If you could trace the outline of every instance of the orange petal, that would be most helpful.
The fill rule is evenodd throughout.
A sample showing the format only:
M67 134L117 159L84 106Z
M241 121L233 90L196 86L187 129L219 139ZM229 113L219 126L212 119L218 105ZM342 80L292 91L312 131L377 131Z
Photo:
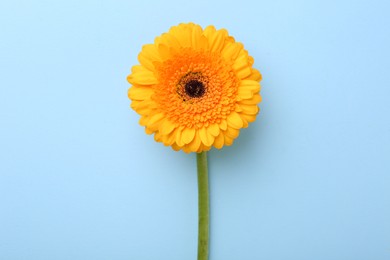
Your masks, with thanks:
M227 146L229 146L233 144L234 139L231 138L226 135L224 135L224 144Z
M182 147L182 149L185 153L189 153L193 152L188 145L186 145Z
M195 135L191 143L188 144L189 149L193 152L199 151L198 150L201 144L201 140L199 136L199 132L197 131L196 130Z
M174 143L174 144L171 145L171 146L175 151L179 151L181 148L181 147Z
M128 97L133 100L141 100L150 99L150 96L154 94L154 92L152 88L148 87L138 87L132 86L134 87L129 88L128 93Z
M164 145L170 146L171 145L175 142L176 138L176 134L174 130L173 132L172 132L168 135L163 135L162 138Z
M175 129L175 125L167 119L162 122L159 130L161 134L166 135L170 133Z
M224 137L223 133L220 133L215 139L214 143L214 147L218 148L216 149L221 149L223 147L224 143Z
M253 115L254 115L258 114L259 110L259 107L257 105L253 105L239 104L239 106L242 110L242 113Z
M198 25L194 25L192 29L191 37L192 47L195 49L199 49L200 45L200 43L199 41L201 37L202 33L202 28Z
M176 37L174 35L167 33L166 33L162 35L161 39L161 43L174 49L180 49L180 44Z
M145 133L149 135L153 134L155 132L152 130L147 126L145 128Z
M209 43L207 39L204 35L202 35L199 40L199 47L197 47L201 50L207 50L209 47Z
M220 129L218 125L219 124L214 124L210 125L207 129L207 132L213 136L214 136L214 137L219 135Z
M243 47L244 46L240 43L227 43L221 53L222 57L227 61L235 60L242 49Z
M251 105L256 105L262 101L262 96L261 98L260 94L254 94L252 98L250 99L244 99L239 101L240 104Z
M243 122L239 114L238 113L233 111L227 118L227 121L228 125L236 129L239 129L243 127Z
M159 113L152 116L151 116L148 122L148 128L153 131L157 131L159 127L161 120L164 120L164 115L163 113Z
M189 144L193 140L195 136L195 131L196 133L195 129L189 128L185 128L182 132L182 137L184 144Z
M182 128L177 128L175 131L176 136L175 140L176 144L180 146L181 148L184 144L182 137Z
M249 124L247 120L241 116L241 117L243 121L243 128L247 128Z
M179 43L181 47L188 48L186 47L191 47L191 36L192 32L190 28L187 25L183 24L179 24L181 25L171 27L171 28L169 32L171 34L176 38Z
M154 101L147 101L149 100L141 101L133 100L131 104L131 107L138 113L142 115L143 115L151 114L151 110L152 112L156 107L156 105Z
M147 44L142 47L142 50L138 56L138 59L141 64L142 65L146 68L151 71L154 71L155 67L154 66L154 62L156 61L161 62L161 59L155 45L153 44Z
M149 117L143 116L142 115L139 121L139 124L142 126L146 126L149 120Z
M199 130L199 135L202 142L205 146L211 146L214 141L214 137L210 134L207 132L206 127L205 129L204 127Z
M244 120L245 120L249 123L254 122L256 119L256 115L251 115L243 114L240 116L242 116Z
M162 135L160 133L156 132L154 136L155 141L157 142L161 142L162 140Z
M250 79L258 81L261 81L262 77L261 73L258 70L254 68L252 68L251 74L245 79Z
M211 148L211 146L207 146L201 143L197 151L199 153L205 151L209 151Z
M213 26L209 26L205 29L204 33L208 39L209 43L209 48L211 52L219 52L222 50L225 43L225 39L227 38L228 34L228 32L224 29L223 29L216 31L214 27Z
M161 59L164 61L170 59L172 55L171 54L170 47L164 44L160 44L158 45L158 49Z
M140 71L134 72L127 77L128 82L132 84L145 85L153 85L158 83L157 79L153 73L154 72L152 72L148 70L142 70L144 71Z
M247 77L251 74L251 65L249 61L248 55L246 50L242 49L239 55L235 61L232 67L236 72L238 78L243 79Z
M238 137L240 131L237 129L229 127L225 132L226 135L231 138L234 139Z
M219 125L220 129L222 130L226 130L227 128L227 121L226 120L222 120L220 124Z
M256 93L260 91L260 85L258 81L245 79L240 81L239 88L249 89L252 93Z

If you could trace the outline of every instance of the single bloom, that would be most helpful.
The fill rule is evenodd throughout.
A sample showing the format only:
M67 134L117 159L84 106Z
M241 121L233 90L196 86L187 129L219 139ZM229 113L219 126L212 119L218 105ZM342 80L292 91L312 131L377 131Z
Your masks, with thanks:
M182 150L187 153L209 151L211 147L220 148L231 145L238 136L241 128L245 128L256 119L259 109L258 105L261 101L260 86L261 75L259 71L252 67L254 60L239 42L229 35L225 29L216 30L214 26L208 26L204 30L198 25L190 23L171 27L169 31L156 38L153 44L144 45L138 57L140 64L133 66L130 74L127 79L131 86L128 92L128 96L131 100L131 106L141 117L139 123L144 126L147 134L154 134L155 140L176 150Z

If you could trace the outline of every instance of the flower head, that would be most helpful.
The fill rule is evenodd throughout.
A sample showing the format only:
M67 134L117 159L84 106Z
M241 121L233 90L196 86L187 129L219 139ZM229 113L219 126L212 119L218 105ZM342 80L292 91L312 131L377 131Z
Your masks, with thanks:
M144 45L138 57L140 64L132 67L132 72L127 78L131 86L128 92L128 97L132 100L131 107L141 116L140 124L145 127L146 133L154 134L155 140L176 150L182 150L186 152L198 152L207 151L212 147L221 148L225 145L231 145L238 136L241 128L246 128L249 123L254 122L259 111L258 104L261 100L260 89L261 73L252 67L254 60L243 47L241 43L236 42L225 29L217 30L212 26L208 26L204 30L198 25L191 23L172 27L169 31L156 38L153 44Z

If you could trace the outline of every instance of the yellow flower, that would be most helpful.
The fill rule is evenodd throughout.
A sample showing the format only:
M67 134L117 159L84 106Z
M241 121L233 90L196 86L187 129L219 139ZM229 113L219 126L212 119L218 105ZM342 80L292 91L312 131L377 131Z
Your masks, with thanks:
M131 107L141 116L140 124L145 127L146 133L154 134L155 140L176 150L182 150L186 152L197 152L208 151L212 147L221 148L225 145L231 145L234 139L238 137L240 129L247 127L249 122L254 122L259 111L258 104L261 100L260 91L260 84L261 76L260 72L252 67L254 60L243 47L241 43L236 42L225 29L216 30L214 26L208 26L204 30L198 25L191 23L172 27L169 31L156 38L153 44L144 45L138 57L140 64L132 67L132 72L127 79L131 86L128 92L128 97L132 100Z

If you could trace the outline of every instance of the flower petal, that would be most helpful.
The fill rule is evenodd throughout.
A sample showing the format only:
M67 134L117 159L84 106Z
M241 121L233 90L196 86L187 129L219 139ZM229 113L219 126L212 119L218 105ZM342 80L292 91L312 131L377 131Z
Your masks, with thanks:
M139 124L142 126L146 126L149 120L149 117L143 116L142 116L139 121Z
M153 134L154 132L154 130L151 130L147 125L145 128L145 133L149 135Z
M226 135L224 135L224 144L227 146L229 146L233 144L234 139L233 139Z
M193 152L199 151L198 150L201 144L201 140L199 135L199 131L197 131L196 130L195 135L191 143L188 144L189 149Z
M133 100L131 104L131 107L138 113L142 115L146 115L151 113L151 112L155 110L156 106L155 102L153 101L145 100L143 101Z
M245 120L250 123L255 121L256 119L256 115L250 115L244 114L240 116L244 117L242 118Z
M194 152L190 149L190 147L186 145L182 147L182 149L185 153L189 154L188 153Z
M240 104L251 105L260 103L262 101L262 97L258 94L254 94L252 98L250 99L244 99L239 101Z
M159 44L158 47L158 49L161 59L164 61L168 60L172 57L172 53L171 52L170 47L164 44Z
M165 45L171 47L169 48L175 49L177 50L181 48L180 44L176 37L174 35L167 33L166 33L162 35L161 39L161 43Z
M202 29L199 25L195 25L192 29L191 38L192 43L192 47L195 49L199 49L200 45L200 40L202 33Z
M227 118L227 121L228 125L236 129L239 129L243 127L243 122L239 114L233 111Z
M222 120L220 124L219 125L220 129L225 130L227 129L227 121L226 120Z
M224 143L224 135L225 134L221 133L215 138L214 145L214 147L218 148L216 149L221 149L223 147Z
M181 148L182 147L174 143L170 146L176 151L179 151Z
M158 83L157 79L153 73L154 72L152 72L148 70L141 70L143 71L138 71L134 72L130 75L127 78L128 82L132 84L145 85L154 85Z
M132 86L134 87L129 88L128 93L128 97L132 99L133 100L142 100L149 99L151 95L155 94L154 93L153 89L152 89L149 87L138 87Z
M170 29L169 33L173 35L178 41L181 47L182 47L186 48L191 47L191 40L192 32L190 28L184 24L179 24L178 26L174 26Z
M157 49L155 45L153 44L147 44L142 47L142 50L138 56L138 59L141 64L142 65L146 68L151 71L154 71L155 67L154 66L154 62L161 62L161 58L160 57Z
M220 129L218 125L219 124L212 124L207 128L207 132L213 136L215 137L219 135L220 131Z
M164 145L170 146L171 145L175 142L176 138L176 134L175 131L172 131L171 133L167 135L163 135L162 138Z
M154 136L155 141L157 142L161 142L162 140L162 135L158 132L156 132Z
M238 96L237 100L249 99L253 97L254 94L259 92L260 91L260 87L259 83L253 80L242 80L239 85L238 90L237 92Z
M238 137L240 131L237 129L229 127L225 132L226 135L231 138L234 139Z
M214 137L210 134L207 132L206 127L205 129L204 127L199 130L199 135L201 140L203 144L207 146L211 146L214 141Z
M242 109L242 113L248 114L250 115L254 115L258 114L259 110L259 107L256 105L251 105L241 104L238 106Z
M154 131L157 131L159 126L160 121L164 120L164 115L163 113L159 113L157 114L153 114L155 115L151 116L148 122L148 128Z
M175 129L175 125L167 119L162 122L159 130L162 135L166 135L170 133Z
M223 29L216 31L217 30L213 27L215 26L208 26L204 31L204 35L208 38L209 44L209 48L211 52L220 52L222 49L225 43L225 40L228 36L228 32L224 29Z
M260 85L258 81L245 79L243 80L241 80L240 83L239 88L247 89L251 91L252 93L256 93L260 91Z
M254 68L252 68L251 72L251 76L250 74L246 79L251 79L257 81L261 81L262 77L262 76L258 70Z
M177 128L175 131L176 136L175 140L176 144L182 147L184 144L183 140L182 139L182 128Z
M227 43L221 53L222 57L227 61L235 60L242 49L243 47L244 46L240 43Z
M242 49L239 56L238 57L234 62L234 63L232 67L235 71L237 75L238 78L243 79L251 75L251 66L249 62L248 55L247 55L245 50Z
M185 128L182 132L182 137L184 144L188 144L193 141L193 140L195 136L195 131L196 133L195 129L191 128Z

